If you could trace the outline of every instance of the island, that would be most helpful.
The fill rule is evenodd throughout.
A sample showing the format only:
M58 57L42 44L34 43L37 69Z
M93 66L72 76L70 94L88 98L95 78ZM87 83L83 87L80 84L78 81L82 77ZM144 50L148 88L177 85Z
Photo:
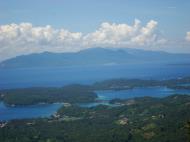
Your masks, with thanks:
M101 105L90 108L83 108L76 105L69 105L61 107L56 114L53 115L49 118L28 119L18 120L13 120L7 123L2 124L0 130L0 141L5 142L98 142L148 142L146 141L155 142L161 141L166 142L189 142L190 134L190 95L173 95L165 98L158 98L146 97L123 100L122 101L118 100L113 101L112 103L119 103L123 105L115 107Z
M96 102L97 97L96 91L101 90L115 90L115 91L132 89L136 87L147 87L164 86L168 88L175 89L183 89L190 90L190 77L185 77L183 78L172 79L166 80L153 80L131 79L127 79L123 78L119 79L114 79L97 82L93 84L89 85L85 85L75 84L69 85L62 87L39 87L11 89L0 90L0 100L4 102L5 104L10 106L23 105L31 105L41 103L53 103L62 102L75 104L77 103L81 103ZM189 84L189 85L183 85L185 84Z
M59 102L76 103L93 102L97 97L96 93L89 89L88 90L88 86L73 84L75 85L70 85L63 87L55 88L57 87L35 87L29 88L15 89L1 90L1 99L5 104L10 106L23 105L31 105L41 103L55 103Z

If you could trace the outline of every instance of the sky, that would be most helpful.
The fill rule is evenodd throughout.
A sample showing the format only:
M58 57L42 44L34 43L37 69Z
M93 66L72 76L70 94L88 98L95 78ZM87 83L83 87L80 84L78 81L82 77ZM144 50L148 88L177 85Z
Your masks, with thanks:
M70 52L82 50L87 48L100 47L108 48L112 47L119 48L136 48L150 50L159 50L177 53L190 53L190 2L189 0L34 0L30 1L22 0L0 0L0 61L20 55L46 51L55 52Z

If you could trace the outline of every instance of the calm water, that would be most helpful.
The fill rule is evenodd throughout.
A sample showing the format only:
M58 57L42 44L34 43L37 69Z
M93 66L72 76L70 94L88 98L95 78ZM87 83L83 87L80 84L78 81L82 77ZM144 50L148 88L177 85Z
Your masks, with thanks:
M46 68L23 69L0 69L0 89L7 88L19 88L37 86L60 86L67 85L72 83L89 84L99 81L108 79L119 78L130 78L153 79L164 79L175 78L179 77L190 76L190 65L182 66L176 65L170 65L148 64L144 65L120 65L104 66L100 66L68 67Z
M107 101L118 98L121 99L125 99L139 97L149 96L152 97L164 97L175 94L190 94L190 90L176 90L170 89L166 87L148 87L144 88L136 88L128 90L115 91L111 90L101 91L97 91L98 97L99 100L103 100Z
M100 102L84 104L80 104L81 107L92 107L103 104L104 105L112 105L108 103L110 101L108 100L117 99L126 99L138 97L141 97L148 96L161 98L159 97L166 97L170 95L177 94L190 94L190 90L176 90L170 89L166 87L146 87L142 88L142 87L140 88L136 88L128 90L115 91L113 90L100 91L96 91L97 95L98 95L98 99L96 100L100 101Z
M11 88L19 88L37 86L61 86L73 83L88 84L107 79L118 78L130 78L153 79L167 79L188 76L190 76L190 66L158 65L115 65L113 66L100 66L88 67L90 66L80 67L44 68L24 69L6 69L0 70L0 89ZM147 96L162 97L178 93L185 94L190 94L190 89L189 91L181 90L175 90L169 89L165 87L151 87L147 88L137 88L130 90L114 91L110 90L106 91L97 91L99 98L97 99L102 101L95 103L81 104L82 107L90 107L95 106L101 104L105 104L109 105L108 101L115 98L125 99L129 98ZM25 118L47 117L56 112L60 108L61 104L38 105L21 107L9 107L5 106L1 101L0 104L0 120L20 119Z
M190 86L190 83L186 83L184 84L179 84L179 86L183 86L186 87Z
M0 102L0 120L7 120L16 119L31 118L44 117L48 117L55 113L55 112L63 105L59 103L51 104L41 104L29 106L15 107L9 107L5 106L3 102Z
M164 87L147 87L145 88L135 88L130 90L112 91L114 90L101 91L97 91L98 98L97 101L99 102L91 103L79 104L79 106L84 107L93 107L101 104L106 105L112 105L108 103L109 100L117 98L124 99L132 98L137 97L149 96L156 97L165 97L174 94L190 94L190 90L175 90ZM0 120L6 120L17 119L28 118L47 117L48 117L57 111L62 105L63 104L40 104L31 106L15 107L9 107L5 106L1 101L0 103Z

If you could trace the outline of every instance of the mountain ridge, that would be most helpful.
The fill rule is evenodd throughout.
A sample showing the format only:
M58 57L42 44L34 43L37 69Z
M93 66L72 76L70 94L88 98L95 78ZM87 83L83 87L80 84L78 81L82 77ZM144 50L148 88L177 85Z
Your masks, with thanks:
M34 53L27 55L23 55L19 56L0 62L0 68L22 68L41 67L45 67L66 66L71 66L92 65L101 65L118 64L145 63L171 63L186 62L190 63L190 54L181 54L183 53L178 54L170 53L162 51L151 51L138 49L126 48L125 49L121 48L115 49L116 48L111 49L96 47L97 48L93 48L82 50L77 52L57 53L50 52Z

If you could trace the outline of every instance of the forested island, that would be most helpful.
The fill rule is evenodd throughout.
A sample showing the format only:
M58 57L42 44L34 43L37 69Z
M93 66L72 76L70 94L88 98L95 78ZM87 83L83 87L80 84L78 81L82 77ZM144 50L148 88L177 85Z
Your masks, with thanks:
M186 95L174 95L162 99L147 97L126 100L118 101L124 105L117 107L112 107L100 105L100 106L89 108L83 108L73 105L65 107L60 108L58 112L50 118L15 120L9 122L4 126L0 127L0 141L5 142L98 142L145 142L147 141L152 142L156 142L160 141L165 142L189 142L190 126L190 96Z
M0 141L5 142L147 142L145 141L156 142L160 141L165 142L190 142L190 94L177 94L161 98L154 97L142 97L126 99L114 99L109 101L109 105L100 105L93 107L82 107L77 104L84 103L96 102L98 97L96 93L97 90L114 90L116 91L130 89L137 87L165 86L169 88L182 89L189 89L190 77L166 80L150 80L128 79L116 79L99 82L89 85L81 85L75 84L62 87L42 87L26 88L1 90L1 99L7 106L32 105L40 103L53 103L60 102L64 104L57 112L50 117L42 118L25 119L6 121L0 122Z
M190 89L190 77L184 77L184 78L165 80L152 80L130 79L116 79L108 80L100 82L97 82L91 85L83 85L75 84L62 87L38 87L28 88L14 89L0 90L0 100L1 100L6 104L11 106L20 105L31 105L39 103L55 103L59 102L78 103L93 102L97 99L97 95L95 91L100 90L123 90L132 89L136 87L148 87L159 86L163 86L174 89Z
M31 105L41 103L55 103L59 102L76 103L93 102L97 96L93 91L88 88L88 86L80 85L71 85L67 86L58 88L54 87L40 87L28 88L18 89L2 90L1 93L1 100L6 104L10 106L21 105Z
M0 142L190 142L190 13L190 0L67 0L0 0Z

